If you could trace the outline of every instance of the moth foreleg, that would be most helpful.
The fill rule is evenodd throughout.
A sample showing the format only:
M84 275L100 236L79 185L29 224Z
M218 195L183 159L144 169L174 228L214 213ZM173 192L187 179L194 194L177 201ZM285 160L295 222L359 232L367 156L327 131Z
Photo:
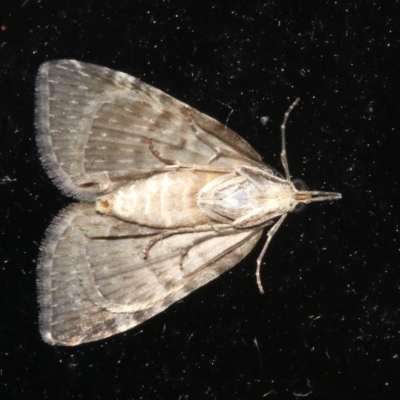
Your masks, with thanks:
M260 273L260 267L265 254L269 244L272 238L275 234L281 225L287 215L288 214L283 214L280 218L272 227L268 232L267 237L267 239L261 252L257 260L256 278L259 289L261 294L264 294L264 290L261 282Z

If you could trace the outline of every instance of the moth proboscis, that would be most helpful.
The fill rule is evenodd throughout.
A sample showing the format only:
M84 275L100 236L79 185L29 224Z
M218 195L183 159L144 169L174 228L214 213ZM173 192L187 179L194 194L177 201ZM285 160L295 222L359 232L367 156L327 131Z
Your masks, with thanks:
M285 126L289 114L298 101L294 102L286 114L282 126L282 162L285 173L284 177L262 162L260 155L241 137L224 125L185 104L129 75L102 67L72 60L59 60L45 63L40 67L36 85L36 114L37 140L42 162L50 176L63 193L81 201L65 208L49 227L42 245L38 269L38 285L40 312L40 331L45 341L51 344L72 346L105 338L133 327L156 315L178 300L222 274L243 259L257 243L265 228L269 228L265 245L257 262L257 282L261 292L260 265L270 241L288 213L300 204L341 198L339 193L298 190L290 180L285 147Z

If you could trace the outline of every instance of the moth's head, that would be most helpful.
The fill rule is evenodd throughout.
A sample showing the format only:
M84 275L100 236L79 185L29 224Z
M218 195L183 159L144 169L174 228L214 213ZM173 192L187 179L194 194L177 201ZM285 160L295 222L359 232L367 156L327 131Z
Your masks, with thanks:
M334 192L312 191L308 191L305 182L299 179L294 179L291 183L293 190L294 200L291 212L298 212L302 210L306 204L313 202L324 201L328 201L341 199L342 195L339 193Z

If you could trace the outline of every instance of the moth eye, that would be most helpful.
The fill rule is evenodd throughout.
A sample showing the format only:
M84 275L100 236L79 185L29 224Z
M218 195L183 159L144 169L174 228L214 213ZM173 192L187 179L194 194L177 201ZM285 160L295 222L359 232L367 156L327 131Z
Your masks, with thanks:
M293 185L295 186L296 190L301 191L305 191L307 190L307 186L305 182L303 180L299 179L294 179L292 182Z
M307 204L301 203L297 203L292 211L296 213L302 212L305 209L306 205Z

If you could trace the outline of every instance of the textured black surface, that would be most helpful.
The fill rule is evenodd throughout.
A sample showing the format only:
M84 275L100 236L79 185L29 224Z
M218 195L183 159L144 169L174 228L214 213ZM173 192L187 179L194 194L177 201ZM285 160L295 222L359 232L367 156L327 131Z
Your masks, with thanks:
M0 135L0 201L1 205L0 244L0 397L6 399L263 399L350 399L398 399L400 394L400 311L399 178L398 155L400 146L398 53L400 36L397 3L327 1L315 2L242 1L195 2L181 1L19 1L9 0L0 4ZM35 281L38 246L51 219L70 201L57 190L40 165L34 138L33 107L35 74L43 61L69 57L129 73L220 120L242 135L261 153L265 161L280 169L280 124L289 104L298 96L303 100L290 117L287 132L288 157L292 175L305 180L310 188L343 192L343 200L334 203L310 205L304 212L289 217L272 242L262 270L265 295L259 295L254 275L256 260L261 244L235 269L134 330L107 340L74 348L50 347L39 336ZM262 116L271 117L266 127L259 121Z

